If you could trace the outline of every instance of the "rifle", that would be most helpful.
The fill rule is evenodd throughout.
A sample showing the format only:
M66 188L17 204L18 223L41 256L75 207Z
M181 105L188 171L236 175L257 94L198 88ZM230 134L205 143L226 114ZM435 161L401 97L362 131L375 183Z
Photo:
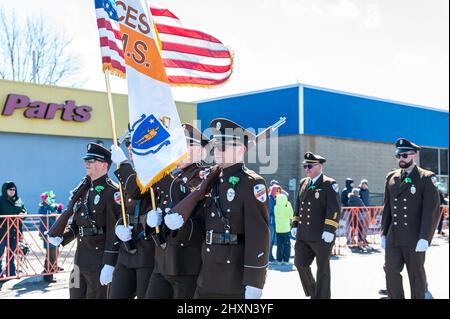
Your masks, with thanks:
M69 198L69 202L66 209L57 219L50 229L48 230L47 235L50 237L62 237L65 229L70 218L74 213L73 209L75 204L87 190L90 186L91 182L91 178L89 176L85 176L81 182L71 191L71 195Z
M280 117L280 119L275 123L267 128L256 136L255 140L255 144L266 138L270 137L270 135L280 127L285 124L286 120L286 117Z

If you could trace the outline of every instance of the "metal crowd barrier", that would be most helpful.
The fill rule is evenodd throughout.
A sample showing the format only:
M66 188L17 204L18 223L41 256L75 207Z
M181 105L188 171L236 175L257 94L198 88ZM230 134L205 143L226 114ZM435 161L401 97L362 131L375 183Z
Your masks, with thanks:
M0 215L0 253L1 257L0 282L5 280L18 278L50 275L63 272L69 272L72 267L75 253L76 240L64 247L57 248L49 244L44 232L49 229L50 222L59 216L58 214L44 215L29 215Z
M53 214L51 215L8 215L0 216L0 252L3 269L0 269L0 281L15 278L41 276L70 271L73 265L76 245L76 240L64 247L55 248L49 244L44 232L49 229L50 221L59 215ZM379 244L381 231L382 206L373 206L369 207L347 207L343 208L335 243L333 250L333 255L341 255L344 248L357 246L362 247L372 244ZM442 205L440 213L445 215L443 230L448 229L448 205Z
M333 248L333 255L342 255L345 248L360 247L367 247L371 244L380 244L382 215L383 211L383 206L371 206L367 207L343 207L341 211L341 216L338 229L337 231L335 244ZM440 217L444 216L443 229L444 230L448 229L448 220L449 216L448 211L448 205L440 205Z

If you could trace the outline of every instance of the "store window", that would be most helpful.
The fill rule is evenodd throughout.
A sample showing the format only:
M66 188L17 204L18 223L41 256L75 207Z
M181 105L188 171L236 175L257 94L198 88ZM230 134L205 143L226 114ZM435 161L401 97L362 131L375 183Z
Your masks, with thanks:
M448 149L422 148L419 154L420 158L420 166L425 169L435 172L439 180L442 184L441 186L448 193L449 181L449 166Z
M420 166L425 169L429 170L437 174L439 174L439 164L438 159L439 155L439 151L438 149L426 148L422 148L420 151Z
M447 149L440 149L440 173L438 174L443 175L448 175L449 170L448 151Z

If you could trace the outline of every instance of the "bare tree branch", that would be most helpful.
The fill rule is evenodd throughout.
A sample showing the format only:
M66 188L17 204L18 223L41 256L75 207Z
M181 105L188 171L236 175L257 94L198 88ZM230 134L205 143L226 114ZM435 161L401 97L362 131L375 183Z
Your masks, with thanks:
M76 76L79 69L79 61L78 57L70 52L71 39L67 39L65 33L52 26L47 25L42 17L35 17L29 16L23 21L17 19L14 11L7 15L2 7L0 7L0 46L0 78L26 82L33 82L44 84L60 84Z

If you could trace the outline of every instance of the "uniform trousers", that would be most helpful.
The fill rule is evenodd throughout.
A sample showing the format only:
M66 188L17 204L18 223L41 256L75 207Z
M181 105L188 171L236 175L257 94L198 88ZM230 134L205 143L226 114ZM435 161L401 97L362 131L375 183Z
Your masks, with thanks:
M333 243L327 243L323 241L313 242L297 240L295 246L295 257L294 262L299 273L300 279L306 296L311 297L311 299L328 299L331 297L330 280L331 282L330 266L329 262ZM313 276L310 267L315 257L316 261L317 267L316 281Z

